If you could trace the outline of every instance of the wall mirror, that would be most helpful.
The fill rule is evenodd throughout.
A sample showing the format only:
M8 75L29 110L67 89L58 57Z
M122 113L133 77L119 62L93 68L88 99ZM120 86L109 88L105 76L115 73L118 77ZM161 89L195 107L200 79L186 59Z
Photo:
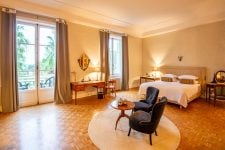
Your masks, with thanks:
M82 70L84 71L88 68L90 61L89 57L85 54L82 54L80 58L78 60L79 65Z
M215 74L215 79L217 83L225 83L225 71L221 71L223 70L219 71Z

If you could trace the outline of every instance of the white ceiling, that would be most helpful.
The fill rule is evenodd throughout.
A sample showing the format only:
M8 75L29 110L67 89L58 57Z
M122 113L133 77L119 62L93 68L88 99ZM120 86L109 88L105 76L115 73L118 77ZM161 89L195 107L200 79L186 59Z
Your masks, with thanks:
M202 24L213 22L225 19L225 0L24 0L24 1L41 5L48 7L70 14L70 19L80 21L80 23L85 23L89 25L96 26L103 28L108 28L114 30L118 29L122 32L126 32L132 34L143 37L167 32L181 29Z

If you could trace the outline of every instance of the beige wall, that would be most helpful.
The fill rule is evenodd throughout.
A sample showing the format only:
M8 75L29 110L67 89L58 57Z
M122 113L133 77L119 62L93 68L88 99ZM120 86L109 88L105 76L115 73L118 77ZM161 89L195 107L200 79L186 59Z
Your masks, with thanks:
M99 33L99 29L85 26L72 23L68 23L69 50L70 68L71 72L75 71L76 73L76 79L77 81L81 81L84 76L85 81L86 79L87 81L89 76L93 81L97 78L97 74L95 73L91 67L96 66L100 66L100 46ZM142 59L141 61L142 53L142 40L139 38L137 38L129 36L128 38L129 60L129 64L130 68L129 71L130 77L130 81L129 83L131 88L137 86L139 81L137 81L138 77L141 73L141 67ZM83 53L85 53L90 58L91 62L90 66L86 71L82 71L79 66L77 61L82 54ZM83 92L79 92L78 97L81 97L96 94L96 89L89 88L87 91ZM71 74L71 81L75 80L74 74Z
M100 51L99 38L99 34L98 29L71 23L68 23L68 30L69 46L69 50L70 68L71 72L76 72L76 81L81 81L83 78L88 81L88 77L92 78L94 81L97 77L96 73L92 73L93 71L91 68L94 64L95 66L100 64L99 59L100 61ZM84 53L90 58L91 62L90 66L89 67L86 71L81 70L79 66L78 61L79 57ZM82 97L90 95L96 94L96 90L92 88L88 88L87 91L83 92L79 92L78 97ZM75 74L71 74L71 81L75 81Z
M211 81L213 77L213 73L219 70L225 70L225 21L214 23L199 26L179 31L169 33L152 37L146 38L143 39L142 72L143 74L152 70L151 66L159 65L160 66L164 65L169 66L202 66L207 68L207 81ZM177 57L180 55L183 56L183 60L180 62Z
M129 48L128 46L129 52L129 87L131 88L139 86L139 78L142 72L142 39L130 36L129 36L128 40Z

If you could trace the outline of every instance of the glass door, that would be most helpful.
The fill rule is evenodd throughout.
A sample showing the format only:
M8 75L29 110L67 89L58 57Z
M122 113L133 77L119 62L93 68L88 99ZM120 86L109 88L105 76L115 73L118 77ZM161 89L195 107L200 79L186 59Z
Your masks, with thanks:
M39 29L39 47L38 45L39 53L39 57L38 61L39 69L38 75L39 77L39 88L38 93L39 99L39 103L43 103L52 102L54 97L54 91L55 71L55 28L47 26L39 26L38 31Z
M26 23L17 23L16 29L17 33L17 64L18 84L20 105L23 106L34 105L38 103L37 94L37 90L36 83L37 85L36 66L36 37L36 30L35 25Z
M17 66L18 78L19 100L20 106L24 106L35 105L41 103L45 103L54 101L54 94L55 60L55 28L50 26L42 26L42 25L23 22L17 22Z

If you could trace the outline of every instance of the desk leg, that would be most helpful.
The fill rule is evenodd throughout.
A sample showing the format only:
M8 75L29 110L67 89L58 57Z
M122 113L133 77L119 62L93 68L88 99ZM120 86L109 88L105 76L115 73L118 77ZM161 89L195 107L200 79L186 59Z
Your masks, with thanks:
M75 106L77 104L76 100L77 102L77 91L75 91L75 102L74 100Z
M205 96L206 99L206 103L208 100L208 87L206 87L206 96L205 94L206 98Z

